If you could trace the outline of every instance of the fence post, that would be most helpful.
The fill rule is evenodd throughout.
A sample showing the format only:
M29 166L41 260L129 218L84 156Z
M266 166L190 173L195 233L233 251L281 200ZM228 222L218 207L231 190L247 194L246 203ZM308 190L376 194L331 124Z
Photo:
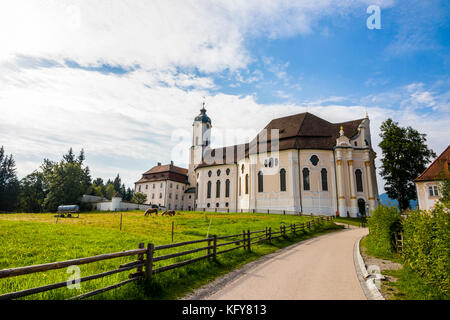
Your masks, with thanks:
M271 227L269 227L269 241L271 244L271 237L272 239L271 231Z
M247 248L250 253L251 251L251 236L250 231L248 228L247 235Z
M217 254L217 235L213 235L213 259L216 260Z
M130 274L129 277L132 278L137 276L141 276L143 273L143 268L142 266L138 266L136 269L136 273ZM144 255L145 254L141 253L137 255L137 260L140 263L144 262ZM138 249L143 249L145 246L145 244L143 243L139 243Z
M211 247L210 249L211 245L211 242L212 240L210 236L208 239L208 244L207 255L209 256L211 253Z
M147 247L147 253L146 266L145 271L147 280L150 280L152 276L153 259L154 249L154 244L150 243L149 243Z
M243 248L245 251L246 247L246 232L247 231L243 230Z

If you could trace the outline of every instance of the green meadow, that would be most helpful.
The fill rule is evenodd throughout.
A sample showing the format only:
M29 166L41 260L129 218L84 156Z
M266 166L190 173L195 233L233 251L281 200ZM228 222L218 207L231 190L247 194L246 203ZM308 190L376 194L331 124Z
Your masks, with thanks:
M73 259L139 248L138 243L170 244L172 240L172 222L174 227L173 242L180 242L205 238L208 234L222 236L241 233L245 230L256 231L271 227L273 231L279 231L282 224L286 225L302 223L312 219L308 216L299 216L251 213L182 212L174 217L153 216L145 217L142 211L130 211L128 212L94 213L80 214L79 218L55 218L53 214L0 214L0 269L4 269ZM331 230L341 228L332 222L328 222L304 234L300 233L295 236L289 233L287 238L252 246L252 253L239 248L229 253L218 255L217 261L205 260L180 268L155 275L151 282L133 283L98 295L89 299L177 299L215 278L258 258L300 240ZM70 275L65 268L15 277L0 279L0 294L68 280ZM132 270L102 278L81 283L81 289L69 289L65 287L29 296L22 299L65 299L126 280ZM116 269L123 263L134 261L136 257L132 256L102 261L85 265L80 265L81 277ZM156 263L154 268L206 254L205 251ZM188 246L158 251L155 255L163 255L173 252L206 246L206 242Z

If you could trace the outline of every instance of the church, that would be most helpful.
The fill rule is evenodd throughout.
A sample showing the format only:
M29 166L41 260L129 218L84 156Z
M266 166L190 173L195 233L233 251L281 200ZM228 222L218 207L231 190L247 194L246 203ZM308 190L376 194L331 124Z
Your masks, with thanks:
M180 189L184 191L180 203L170 208L175 209L227 212L259 212L266 213L338 215L344 217L357 217L359 213L368 215L379 204L379 199L374 161L376 155L372 148L369 117L340 123L331 123L308 112L274 119L251 141L243 144L213 149L210 145L211 139L212 122L206 113L205 104L194 121L189 166L187 170L170 165L166 167L167 174L164 181L169 184L170 169L179 173L186 172L186 179ZM136 192L161 180L144 176L136 184ZM161 168L155 167L147 172L158 172L163 177ZM182 183L179 174L175 182ZM147 199L151 199L155 197L149 193Z

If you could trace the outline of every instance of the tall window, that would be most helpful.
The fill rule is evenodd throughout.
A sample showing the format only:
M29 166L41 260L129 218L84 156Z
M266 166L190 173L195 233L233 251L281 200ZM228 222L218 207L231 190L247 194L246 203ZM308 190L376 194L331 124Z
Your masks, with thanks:
M327 171L324 167L321 171L322 190L323 191L328 191L327 173Z
M310 189L310 179L309 170L308 168L304 168L302 172L303 174L303 186L305 191L309 191Z
M242 188L241 183L242 185L241 178L240 176L239 179L239 196L241 196L241 195L242 189L241 191Z
M225 197L229 197L230 195L230 181L228 178L226 181L225 189L226 187L225 192Z
M248 194L248 182L249 178L248 174L246 174L245 179L245 194Z
M217 180L216 185L216 198L220 198L220 184L221 186L220 180Z
M360 169L358 169L355 171L356 181L357 192L363 192L362 174L362 173Z
M286 171L285 169L281 169L280 172L280 190L282 191L286 191Z
M263 187L264 183L263 182L263 174L260 170L260 172L258 172L258 192L263 192Z
M211 181L208 181L207 186L207 198L211 198Z

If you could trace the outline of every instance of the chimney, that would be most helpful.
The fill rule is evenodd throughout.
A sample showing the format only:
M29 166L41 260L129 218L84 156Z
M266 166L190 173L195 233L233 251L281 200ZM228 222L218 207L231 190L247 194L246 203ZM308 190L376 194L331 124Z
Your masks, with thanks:
M157 165L160 166L161 166L161 162L158 162Z
M172 161L170 163L173 167L173 161Z

